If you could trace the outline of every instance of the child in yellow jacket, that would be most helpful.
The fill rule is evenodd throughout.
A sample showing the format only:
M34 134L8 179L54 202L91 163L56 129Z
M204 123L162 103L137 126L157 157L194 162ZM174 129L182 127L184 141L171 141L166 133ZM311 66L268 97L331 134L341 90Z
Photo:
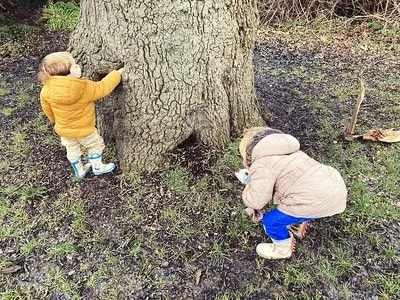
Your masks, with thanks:
M50 121L54 126L55 132L60 136L62 145L66 147L67 153L67 157L71 164L76 176L83 179L91 168L95 175L99 175L111 172L116 168L114 163L102 164L102 153L105 146L103 139L99 134L96 128L95 107L95 102L100 99L110 94L121 81L121 74L124 68L112 71L100 81L96 82L86 79L81 78L81 69L69 52L56 52L48 55L42 60L40 67L38 76L43 86L40 93L40 100L43 111ZM84 165L81 160L82 153L81 147L85 148L88 153L89 163Z

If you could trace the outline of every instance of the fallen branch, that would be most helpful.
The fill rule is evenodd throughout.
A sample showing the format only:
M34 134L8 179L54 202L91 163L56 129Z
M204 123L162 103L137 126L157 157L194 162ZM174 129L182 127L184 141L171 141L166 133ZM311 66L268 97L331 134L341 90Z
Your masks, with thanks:
M357 122L357 118L360 108L361 105L365 97L365 87L364 83L361 78L360 80L360 92L357 99L351 119L350 123L345 134L345 139L350 141L355 139L356 138L361 137L358 135L354 136L356 123Z

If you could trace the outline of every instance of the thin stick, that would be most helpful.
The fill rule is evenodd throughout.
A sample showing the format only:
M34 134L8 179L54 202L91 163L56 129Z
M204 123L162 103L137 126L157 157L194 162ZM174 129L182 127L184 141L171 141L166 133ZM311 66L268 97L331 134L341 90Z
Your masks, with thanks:
M351 121L347 129L346 135L354 135L357 118L360 108L361 104L363 101L365 97L365 86L361 78L360 80L360 92L357 99L351 119Z

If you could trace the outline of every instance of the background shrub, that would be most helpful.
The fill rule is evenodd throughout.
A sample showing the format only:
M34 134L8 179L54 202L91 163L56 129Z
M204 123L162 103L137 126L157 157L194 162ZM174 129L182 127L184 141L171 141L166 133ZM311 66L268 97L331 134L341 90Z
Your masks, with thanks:
M323 18L329 19L337 17L341 17L354 18L354 20L376 19L386 23L394 23L399 22L400 16L400 5L398 0L259 0L260 19L262 24L275 23L286 21L303 21L310 22L316 19Z

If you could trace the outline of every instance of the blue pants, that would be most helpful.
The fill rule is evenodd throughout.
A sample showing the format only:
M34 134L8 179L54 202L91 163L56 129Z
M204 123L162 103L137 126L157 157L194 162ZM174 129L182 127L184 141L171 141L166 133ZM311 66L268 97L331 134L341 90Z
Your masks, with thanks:
M277 209L274 209L265 214L262 219L262 223L265 231L268 236L273 240L278 241L287 239L290 237L289 232L287 226L298 223L314 220L316 218L293 217L295 216L288 215L282 212Z

